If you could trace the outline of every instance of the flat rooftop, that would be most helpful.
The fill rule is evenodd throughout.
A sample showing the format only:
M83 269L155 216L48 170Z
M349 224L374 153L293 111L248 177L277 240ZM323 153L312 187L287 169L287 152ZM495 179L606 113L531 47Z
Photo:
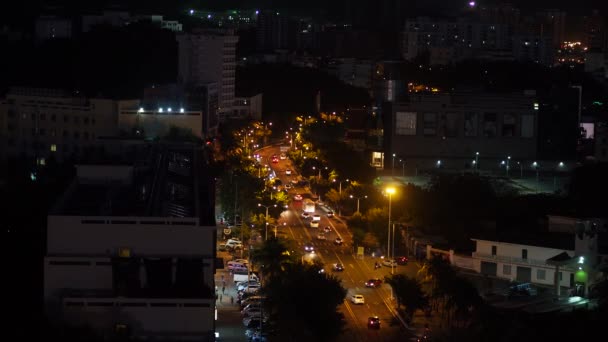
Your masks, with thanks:
M203 205L199 200L199 193L211 191L208 187L212 183L201 169L202 152L190 144L167 144L151 142L149 148L139 150L130 156L131 164L125 163L118 165L109 163L78 165L76 178L51 211L49 215L66 216L109 216L132 217L201 217L201 211L205 212L203 216L213 216L213 203L207 203L210 196L203 196ZM207 220L200 220L204 225ZM208 213L210 207L212 213Z

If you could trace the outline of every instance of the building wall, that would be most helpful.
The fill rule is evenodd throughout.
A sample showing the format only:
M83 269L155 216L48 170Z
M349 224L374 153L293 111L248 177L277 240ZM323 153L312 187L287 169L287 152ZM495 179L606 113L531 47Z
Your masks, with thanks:
M441 159L462 159L470 163L477 151L485 158L505 159L509 155L515 160L534 160L536 156L537 136L537 121L533 97L516 94L501 95L497 94L476 95L463 93L453 94L426 94L418 95L410 94L410 102L394 103L391 115L390 130L384 130L390 135L389 154L396 153L400 158Z
M531 282L546 285L554 285L555 267L547 264L546 260L555 256L563 252L564 250L534 246L523 245L492 241L474 239L476 243L476 251L472 254L477 261L476 268L477 272L481 272L481 261L497 263L497 277L513 280L517 278L517 267L527 267L531 268ZM561 276L560 286L570 287L570 275L575 270L560 267ZM527 259L522 259L522 250L526 249L528 254ZM496 255L492 255L492 246L497 246ZM510 266L510 272L507 274L504 266ZM574 251L565 251L573 257ZM544 278L538 277L544 273Z
M85 256L73 257L61 257L52 256L44 258L44 297L47 299L60 295L61 291L67 288L74 289L112 290L113 286L113 279L111 258L107 257L90 257Z
M70 19L51 16L43 16L36 19L35 28L36 39L41 41L51 39L68 39L72 38L72 22Z
M140 111L137 109L124 110L120 112L119 119L119 129L130 133L134 129L143 130L143 134L149 138L165 137L173 126L189 131L195 136L199 138L203 138L203 113L199 111L185 111L182 113L179 108L172 108L172 112L168 112L168 108L164 108L161 114L158 109Z
M97 217L59 216L49 215L48 220L47 251L48 255L115 255L120 248L130 248L133 253L141 255L212 255L214 251L213 227L198 227L198 220L194 218L183 219L159 217Z
M4 117L5 125L0 128L2 139L6 139L6 147L2 154L2 158L19 156L34 157L38 159L47 159L51 157L60 160L72 155L80 155L89 147L96 145L98 136L115 136L118 131L118 111L121 107L130 105L135 101L131 100L118 101L107 99L76 97L68 96L64 93L56 90L27 88L14 88L0 103L0 116Z
M178 339L187 339L201 341L213 341L214 321L208 317L213 317L215 308L214 299L144 299L122 298L67 298L62 302L63 313L69 321L76 323L87 323L100 330L113 331L116 324L126 324L135 336L143 338L156 335L168 335Z
M181 84L193 85L214 82L218 83L219 97L219 113L230 111L234 98L236 63L236 45L238 41L238 36L233 35L232 31L217 31L201 31L189 34L181 34L177 36L178 44L178 79Z

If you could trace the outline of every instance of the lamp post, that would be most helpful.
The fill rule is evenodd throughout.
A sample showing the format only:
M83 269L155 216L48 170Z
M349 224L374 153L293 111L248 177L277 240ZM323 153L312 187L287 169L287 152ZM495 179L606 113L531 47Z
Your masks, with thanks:
M475 155L475 159L474 163L475 167L475 171L478 172L478 167L479 163L478 160L479 156L479 152L476 152Z
M405 177L405 161L401 159L399 161L401 162L402 166L402 177Z
M511 156L509 156L507 157L506 166L506 175L508 179L509 176L509 172L510 164Z
M536 177L537 189L537 193L538 193L540 189L539 178L539 171L538 167L540 166L538 164L535 160L532 164L532 166L536 171Z
M267 240L268 234L267 236L268 222L268 211L270 206L266 206L259 203L258 202L258 207L263 207L266 209L265 218L265 240ZM272 206L276 207L276 204Z
M338 181L339 183L339 193L341 196L342 188L342 181ZM338 180L334 179L333 178L333 182L335 182ZM349 179L344 180L347 182L349 182Z
M366 195L362 197L356 197L352 195L350 195L351 200L352 199L356 199L357 201L357 212L360 212L360 200L361 198L365 198L366 200L367 196L368 195Z
M560 161L557 166L556 169L555 171L554 169L554 184L553 189L554 187L554 192L557 191L557 175L560 171L565 165L564 163Z
M395 160L396 155L394 152L392 155L392 165L391 176L394 176Z
M387 193L389 197L389 201L388 222L388 235L387 252L389 259L391 263L391 274L393 274L393 266L392 262L393 262L390 258L390 244L391 234L390 236L391 230L390 232L391 224L391 212L392 200L392 196L395 192L395 188L389 187L390 188L386 188L386 193ZM393 291L391 287L391 302L393 299Z

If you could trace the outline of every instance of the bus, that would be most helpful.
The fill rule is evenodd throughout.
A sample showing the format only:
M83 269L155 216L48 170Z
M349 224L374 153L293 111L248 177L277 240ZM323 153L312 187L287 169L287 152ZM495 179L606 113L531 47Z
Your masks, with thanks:
M303 210L306 212L310 213L314 213L315 211L315 202L310 199L305 199L303 202Z

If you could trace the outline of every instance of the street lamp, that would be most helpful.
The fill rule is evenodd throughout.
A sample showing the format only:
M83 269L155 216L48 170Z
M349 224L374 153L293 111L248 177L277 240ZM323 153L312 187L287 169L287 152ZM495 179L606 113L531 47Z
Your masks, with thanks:
M478 164L479 164L478 160L479 156L479 152L474 153L476 154L474 163L476 172L478 172Z
M560 171L565 165L564 163L560 161L557 166L556 169L555 171L554 169L554 193L557 189L557 173L561 172Z
M258 202L258 207L263 207L266 209L265 218L265 240L267 240L268 219L268 209L272 206L266 206L259 203ZM271 205L274 206L275 208L277 207L276 203L275 205Z
M508 179L509 176L509 172L510 162L511 156L509 156L507 157L506 168L506 175Z
M353 199L357 199L357 212L360 212L360 199L363 198L367 199L367 195L366 195L362 197L356 197L352 195L350 195L350 198Z
M538 193L540 189L539 178L539 171L538 167L540 166L538 164L535 160L532 164L532 166L536 171L536 177L537 187L537 191Z
M523 164L518 161L517 163L520 169L520 179L523 179Z
M392 155L392 171L391 176L394 176L395 160L396 155L394 152Z
M339 193L341 196L342 188L342 181L338 181L339 183ZM335 182L338 180L334 179L333 178L333 182ZM349 182L349 179L344 180L347 182Z
M389 201L388 222L388 234L387 251L387 255L390 260L390 236L391 220L392 200L392 195L396 192L395 188L389 187L390 188L386 188L386 193L387 193L389 197Z
M402 177L405 177L405 161L401 159L399 161L401 162L402 166Z

